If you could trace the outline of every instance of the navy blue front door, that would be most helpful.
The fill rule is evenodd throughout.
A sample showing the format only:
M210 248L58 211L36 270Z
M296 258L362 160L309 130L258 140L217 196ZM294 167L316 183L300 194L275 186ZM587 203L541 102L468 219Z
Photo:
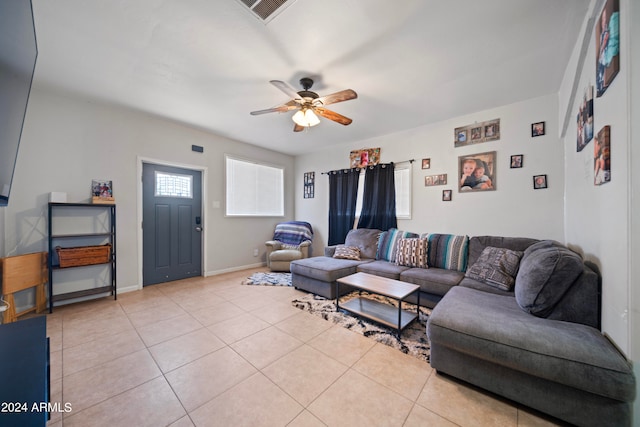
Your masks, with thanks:
M202 232L202 199L201 195L202 183L201 172L193 170L146 163L143 167L143 286L202 275L201 258Z

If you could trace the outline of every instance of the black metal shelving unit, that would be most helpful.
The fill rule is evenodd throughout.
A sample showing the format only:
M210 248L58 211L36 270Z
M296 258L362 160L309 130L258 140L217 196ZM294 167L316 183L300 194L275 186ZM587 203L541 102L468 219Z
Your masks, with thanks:
M48 205L48 243L49 253L48 258L49 284L49 312L53 312L53 304L55 302L101 294L109 293L117 300L116 261L116 204L68 203L56 203L50 202ZM53 294L54 284L54 272L60 269L59 265L53 264L55 247L54 242L59 242L72 239L78 240L91 239L95 240L96 238L106 239L111 245L110 261L104 264L109 264L110 276L110 285L58 294ZM54 230L53 221L56 212L61 209L65 209L72 212L77 212L77 216L82 216L82 210L108 210L109 214L109 223L108 230L104 232L94 233L60 234L56 234ZM95 265L65 267L64 270L70 269L81 268L95 267Z

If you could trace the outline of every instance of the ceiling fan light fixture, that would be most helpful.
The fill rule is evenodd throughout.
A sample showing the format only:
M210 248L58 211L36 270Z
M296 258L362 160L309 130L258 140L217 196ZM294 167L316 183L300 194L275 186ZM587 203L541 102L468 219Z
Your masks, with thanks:
M311 127L316 125L320 123L320 121L316 114L310 109L306 108L298 111L292 116L292 119L297 125L305 127Z

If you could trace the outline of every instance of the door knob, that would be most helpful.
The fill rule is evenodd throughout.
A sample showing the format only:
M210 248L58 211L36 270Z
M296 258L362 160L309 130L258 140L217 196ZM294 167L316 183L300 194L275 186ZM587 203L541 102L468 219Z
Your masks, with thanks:
M202 227L200 226L196 226L195 229L197 232L201 232L202 231Z

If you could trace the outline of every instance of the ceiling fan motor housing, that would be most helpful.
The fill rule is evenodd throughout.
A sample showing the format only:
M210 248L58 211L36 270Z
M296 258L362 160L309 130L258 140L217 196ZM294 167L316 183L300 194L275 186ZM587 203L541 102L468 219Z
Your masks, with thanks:
M314 81L310 78L300 78L300 84L303 88L304 90L297 92L302 98L308 98L315 99L320 98L318 94L309 90L313 85Z

